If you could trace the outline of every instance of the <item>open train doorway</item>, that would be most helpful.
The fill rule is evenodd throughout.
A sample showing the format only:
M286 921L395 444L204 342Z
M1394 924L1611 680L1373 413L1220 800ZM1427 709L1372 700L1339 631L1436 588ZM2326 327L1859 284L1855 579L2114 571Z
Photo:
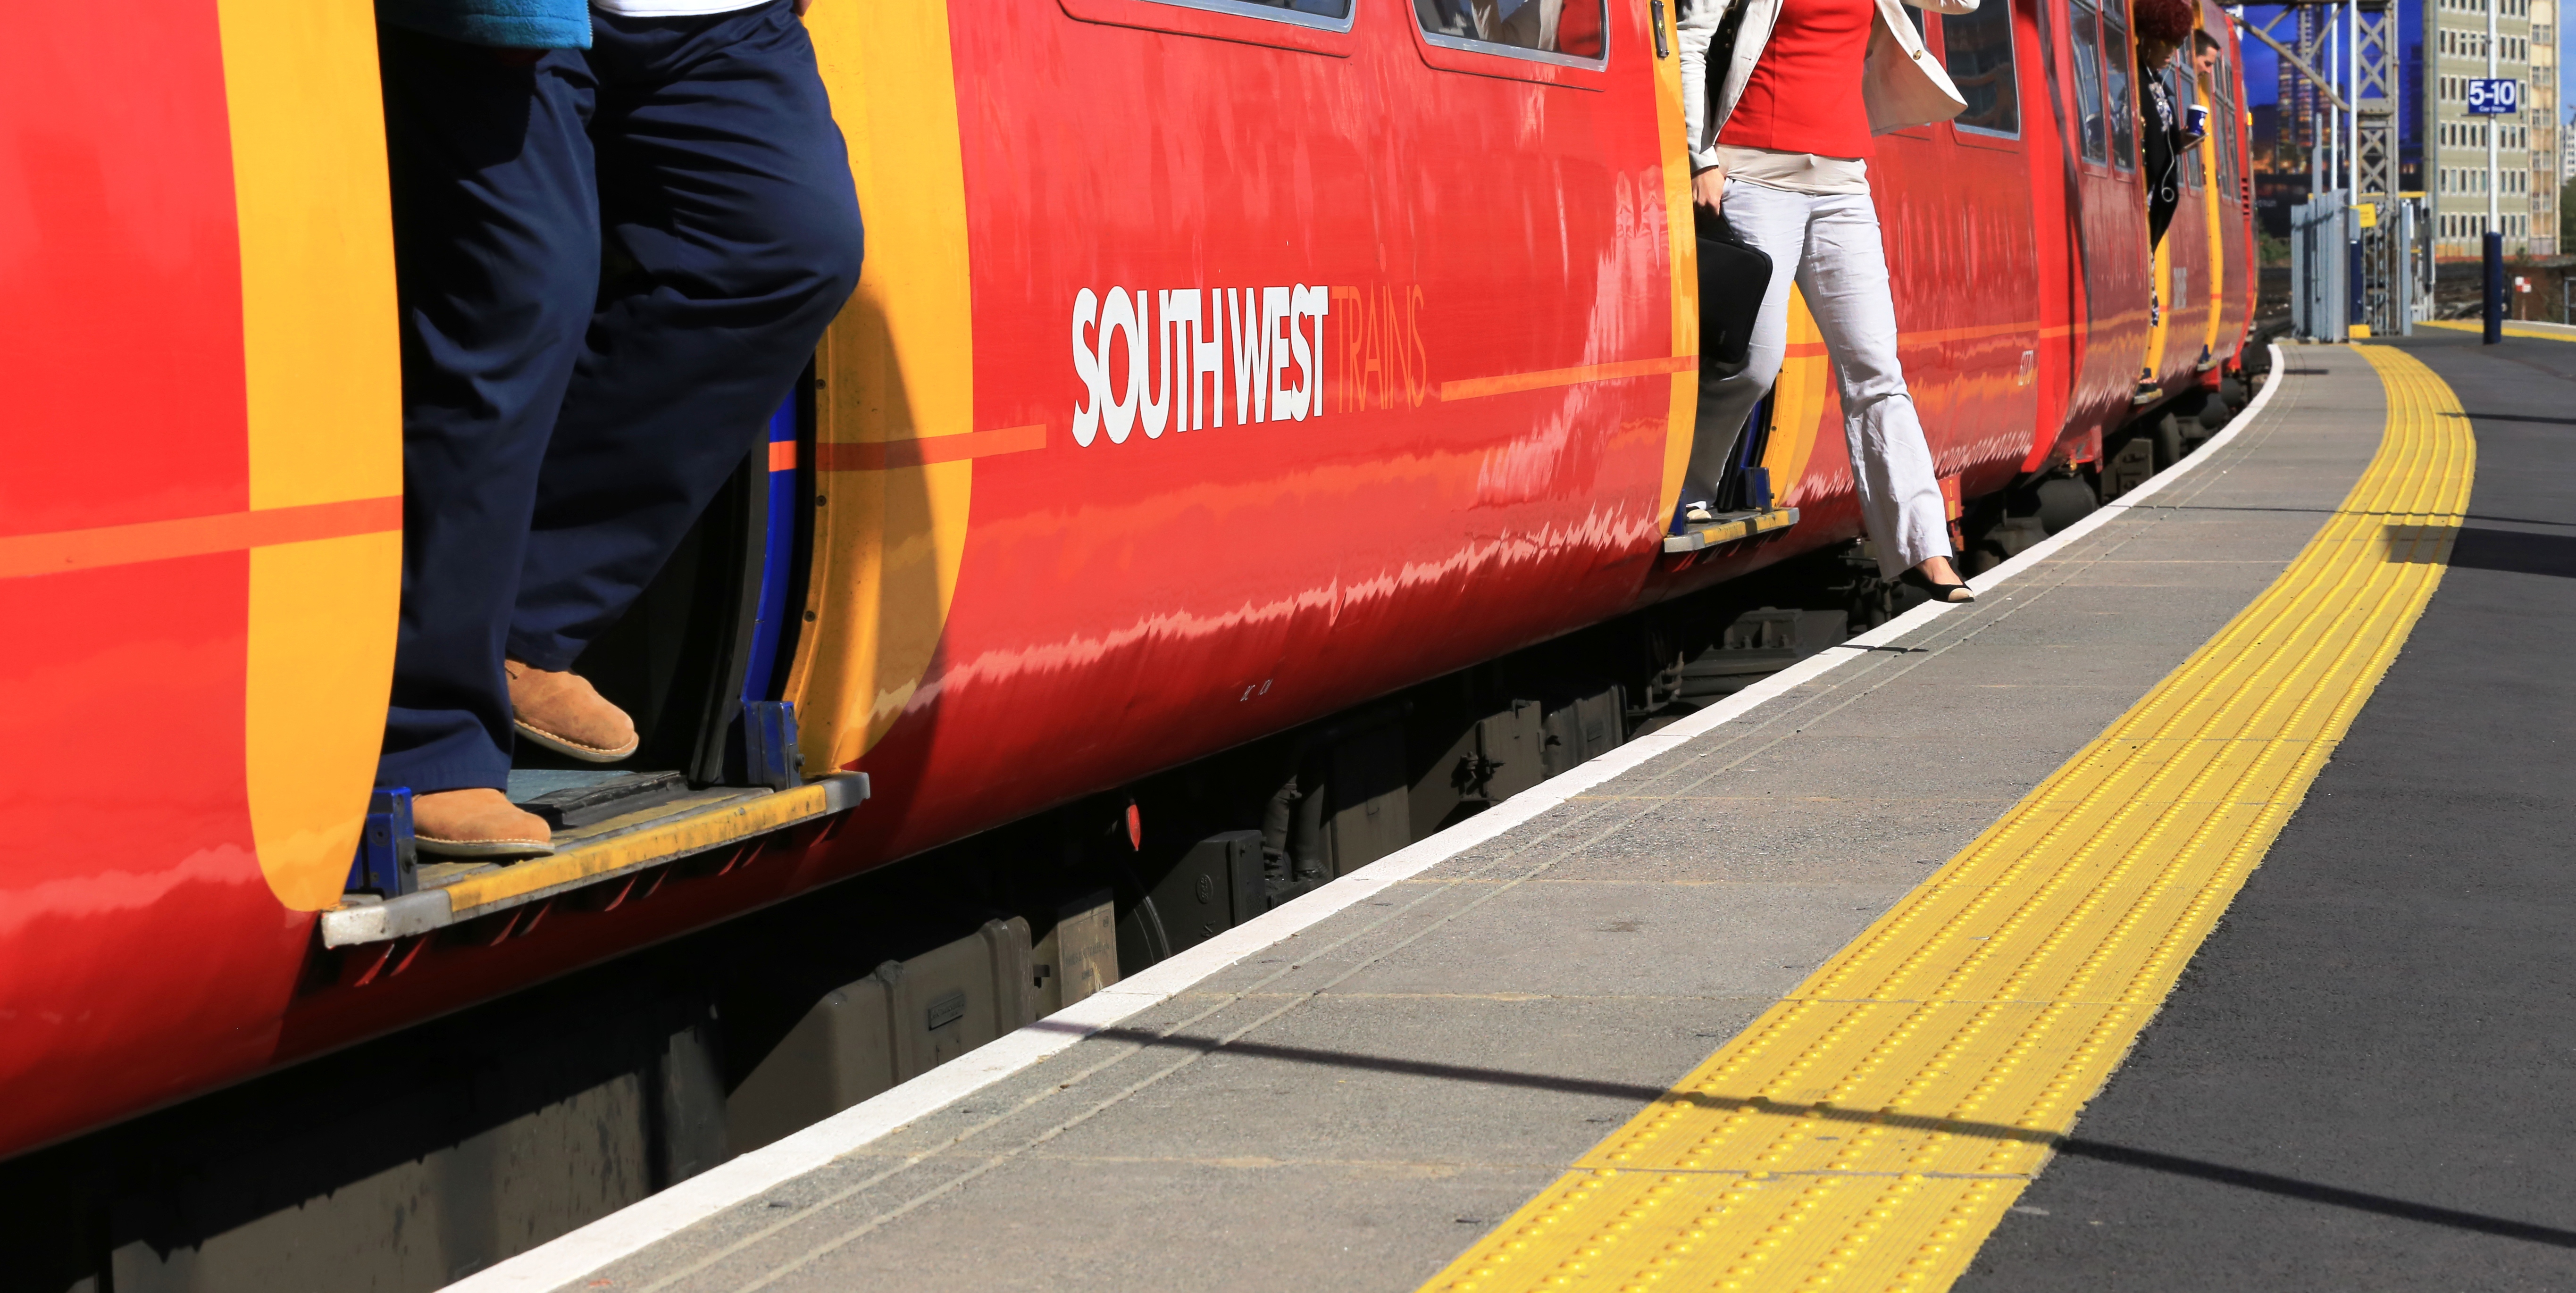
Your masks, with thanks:
M680 801L711 788L756 787L785 791L802 783L793 706L779 695L796 642L812 525L813 375L810 366L769 420L764 433L632 607L572 667L635 720L640 745L634 755L612 766L579 762L521 740L514 754L509 797L566 830Z

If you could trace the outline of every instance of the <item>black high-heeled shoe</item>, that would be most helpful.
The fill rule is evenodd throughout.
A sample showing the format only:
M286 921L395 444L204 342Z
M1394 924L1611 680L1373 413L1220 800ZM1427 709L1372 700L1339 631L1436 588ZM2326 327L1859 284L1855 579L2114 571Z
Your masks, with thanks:
M1952 604L1973 603L1976 599L1972 590L1963 582L1946 584L1935 582L1919 568L1905 570L1899 577L1901 582L1924 592L1934 601Z

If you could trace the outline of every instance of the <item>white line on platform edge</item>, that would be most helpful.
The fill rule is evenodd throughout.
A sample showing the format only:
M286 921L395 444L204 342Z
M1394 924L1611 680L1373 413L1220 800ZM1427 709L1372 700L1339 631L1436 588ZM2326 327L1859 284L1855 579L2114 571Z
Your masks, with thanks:
M1927 602L1876 628L1787 668L1705 709L1556 776L1474 817L1436 833L1025 1027L772 1144L735 1159L447 1287L451 1293L550 1293L683 1229L807 1173L1066 1049L1377 893L1471 849L1865 654L1927 625L1952 606ZM2282 353L2271 345L2271 378L2232 422L2182 462L1976 579L1982 589L2010 581L2197 468L2257 418L2280 383Z

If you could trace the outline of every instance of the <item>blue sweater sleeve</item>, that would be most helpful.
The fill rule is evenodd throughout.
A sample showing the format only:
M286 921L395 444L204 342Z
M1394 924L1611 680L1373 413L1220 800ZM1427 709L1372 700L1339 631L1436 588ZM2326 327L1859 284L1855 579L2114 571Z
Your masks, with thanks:
M588 0L376 0L377 15L380 22L467 43L508 48L588 48L592 41Z

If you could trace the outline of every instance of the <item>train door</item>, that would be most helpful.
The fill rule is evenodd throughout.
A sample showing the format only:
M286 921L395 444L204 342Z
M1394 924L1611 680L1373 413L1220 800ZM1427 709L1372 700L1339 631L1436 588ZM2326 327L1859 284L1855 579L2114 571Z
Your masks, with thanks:
M2203 270L2201 281L2191 285L2198 316L2199 367L2205 370L2225 361L2220 339L2225 319L2225 290L2229 272L2227 229L2234 208L2228 178L2232 171L2227 159L2229 98L2223 92L2226 65L2223 59L2207 80L2187 71L2183 78L2207 116L2206 137L2196 149L2191 168L2197 187L2189 196L2189 203L2201 213Z
M2176 158L2178 203L2165 237L2153 250L2151 283L2158 305L2142 376L2169 391L2192 381L2208 358L2212 318L2210 286L2217 263L2217 225L2208 207L2211 191L2207 168L2213 149L2207 142L2182 151ZM2177 114L2187 114L2190 106L2209 106L2190 64L2191 49L2188 43L2172 62L2154 73ZM2144 105L2148 87L2141 85L2140 100ZM2155 181L2142 173L2142 184Z
M2259 272L2252 233L2250 180L2246 157L2242 50L2226 10L2214 4L2203 4L2204 30L2218 40L2218 61L2210 87L2211 217L2215 233L2210 347L2213 360L2223 364L2236 358L2251 320Z
M548 793L577 784L594 792L638 778L663 778L675 771L687 783L792 787L801 781L789 742L793 713L776 708L780 657L794 648L795 627L785 612L800 571L799 525L806 495L799 440L808 437L810 381L802 381L772 417L760 444L739 467L627 614L585 650L575 669L635 720L640 743L636 754L612 769L569 761L522 743L513 761L519 769L544 775L514 777L514 792Z
M2120 421L2130 406L2150 328L2149 262L2145 207L2139 178L2133 56L2124 17L2084 0L2040 0L2050 16L2062 20L2064 35L2050 51L2060 90L2054 104L2070 153L2070 221L2083 310L2069 322L2080 342L2060 446L2080 460L2088 455L2092 434ZM2030 468L2043 466L2050 454L2039 452Z
M1035 41L1001 13L972 33L953 33L947 4L875 6L817 5L806 18L850 156L869 241L860 287L821 344L809 385L811 420L799 440L806 483L797 499L800 570L793 576L773 690L795 706L803 765L809 771L847 767L886 735L912 706L933 671L954 595L977 478L1044 444L1045 426L979 427L969 237L992 228L989 216L970 226L959 86L977 77L1013 74L1001 51ZM877 800L913 793L916 778L885 782ZM1077 154L1057 150L1046 171L1073 165ZM1010 227L1034 231L1050 223L1032 213Z
M2151 327L2151 253L2140 165L2135 58L2123 4L2097 5L2088 0L2070 0L2068 29L2075 77L2098 86L2097 107L2084 119L2081 180L2087 196L2082 212L2092 253L2084 264L2088 283L2087 358L2078 389L2079 428L2088 431L2113 427L2123 419L2140 374ZM2102 160L2095 161L2095 136L2103 136Z
M1904 361L1942 476L1962 478L1962 496L1972 497L2006 484L2026 445L2037 396L2035 374L2041 324L2029 290L2039 272L2029 169L2022 155L2024 120L2010 4L1998 3L1967 14L1918 17L1926 45L1942 61L1968 106L1950 122L1901 130L1881 142L1878 191L1906 340Z
M2021 56L2020 85L2029 110L2023 114L2024 153L2034 233L2039 250L2034 274L2037 335L2031 381L2036 394L2018 468L2026 474L2044 468L2057 449L2086 349L2087 282L2083 267L2091 254L2082 219L2083 191L2079 180L2080 146L2074 84L2064 49L2068 12L2061 0L2015 0L2016 47Z

